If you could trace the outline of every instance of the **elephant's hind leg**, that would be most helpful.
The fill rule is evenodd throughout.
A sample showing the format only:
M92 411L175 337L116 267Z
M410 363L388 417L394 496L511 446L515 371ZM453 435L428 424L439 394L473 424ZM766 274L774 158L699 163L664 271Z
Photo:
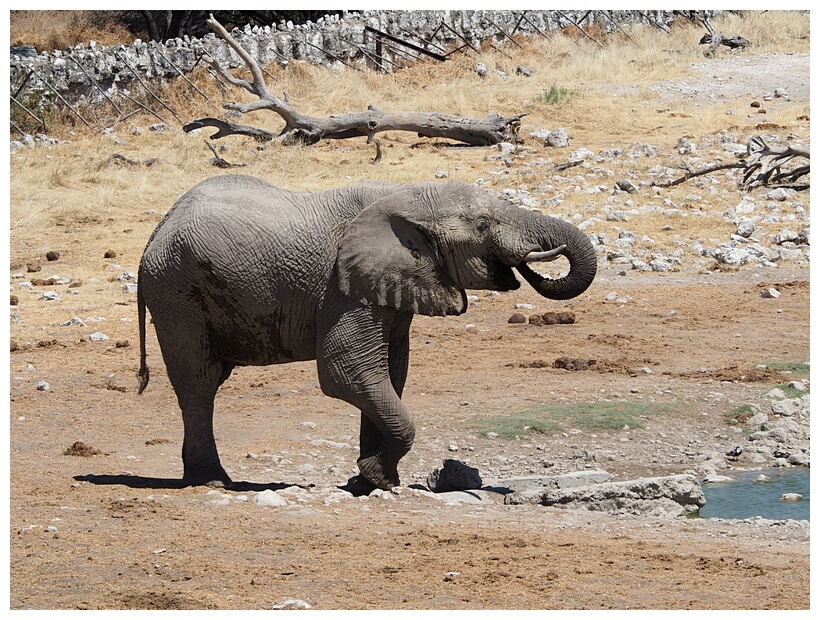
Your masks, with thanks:
M186 341L187 346L183 349L169 351L163 350L168 375L177 396L183 419L184 431L182 454L184 469L183 480L191 485L203 485L226 486L232 481L221 464L218 454L213 429L214 401L218 387L229 377L233 366L214 359L209 353L207 345L200 345L206 339L192 338Z

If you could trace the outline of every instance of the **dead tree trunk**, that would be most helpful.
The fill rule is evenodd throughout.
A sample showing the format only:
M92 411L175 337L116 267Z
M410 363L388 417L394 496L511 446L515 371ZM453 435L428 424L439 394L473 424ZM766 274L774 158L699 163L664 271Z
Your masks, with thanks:
M700 45L708 44L709 48L704 52L704 56L711 57L716 52L718 45L723 45L733 50L749 47L751 43L741 36L727 37L722 32L716 33L714 29L704 14L697 13L696 18L707 30L707 34L703 36L699 42Z
M224 103L223 108L243 113L265 109L275 112L285 121L285 125L278 135L264 130L212 118L197 119L183 126L184 131L209 126L219 129L210 139L218 139L232 134L247 135L263 142L276 139L285 144L300 143L313 144L322 139L341 139L366 136L369 144L375 134L386 131L411 131L422 137L445 138L475 146L486 146L505 141L516 141L521 119L526 113L506 118L494 112L483 118L474 119L438 113L382 111L371 105L363 112L335 115L326 118L312 117L299 112L286 100L281 100L270 93L264 80L262 71L255 59L211 16L207 21L208 25L234 49L250 70L252 81L237 78L222 68L214 59L210 65L229 83L246 90L257 96L259 100L249 103Z

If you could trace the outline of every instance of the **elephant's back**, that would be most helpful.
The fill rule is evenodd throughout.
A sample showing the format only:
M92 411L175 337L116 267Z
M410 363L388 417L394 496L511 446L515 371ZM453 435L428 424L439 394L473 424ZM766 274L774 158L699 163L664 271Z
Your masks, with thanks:
M218 217L222 214L227 217L237 214L247 213L256 217L299 218L299 193L277 187L262 179L247 175L231 174L209 178L199 183L180 198L169 213L179 219Z

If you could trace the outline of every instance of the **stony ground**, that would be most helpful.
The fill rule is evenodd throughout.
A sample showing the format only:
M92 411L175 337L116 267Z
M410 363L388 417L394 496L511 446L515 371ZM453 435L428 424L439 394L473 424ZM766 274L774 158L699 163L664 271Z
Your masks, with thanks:
M50 263L33 248L58 248L64 231L30 231L11 238L12 311L10 373L10 595L12 608L107 609L266 609L295 598L316 608L499 609L807 609L809 605L809 530L806 523L662 518L504 504L500 493L436 496L422 490L427 474L451 457L478 468L487 484L513 476L605 469L618 480L691 471L700 477L769 465L777 448L808 458L808 408L799 402L789 411L772 409L771 389L808 376L783 373L778 368L809 361L808 192L756 190L744 198L729 175L688 185L675 199L640 185L638 194L611 191L633 147L623 143L620 154L592 155L585 167L510 197L523 203L534 199L547 212L569 193L587 192L590 203L574 218L599 242L600 275L585 294L566 303L547 302L528 289L497 295L476 291L467 315L442 319L417 317L411 335L411 367L404 399L418 421L417 444L399 466L404 486L395 492L355 498L337 488L356 472L358 412L321 394L313 363L236 370L217 397L216 435L223 463L234 479L248 482L241 490L180 488L182 424L153 333L147 342L153 380L143 396L135 396L137 359L136 300L113 275L136 270L136 263L99 258L101 277L71 290L72 272L84 268L69 255ZM581 424L511 438L487 433L481 421L557 404L578 405L603 402L619 404L635 421L613 430L595 430ZM751 90L760 97L782 85L796 99L809 58L785 85L776 58L769 60L766 87ZM511 324L510 316L561 310L575 313L575 323L560 325ZM734 143L692 133L688 154L708 160ZM672 147L681 135L664 138L667 147L646 166L646 178L661 178L679 155ZM538 166L538 152L509 154L512 171ZM84 295L107 299L106 317L83 303ZM553 367L558 357L584 361L579 371ZM738 444L745 452L736 462L723 455ZM40 259L44 273L27 273L25 264ZM786 140L790 129L770 130L773 139ZM61 295L58 302L43 299L48 291ZM48 283L52 272L69 280ZM777 238L786 229L796 236Z

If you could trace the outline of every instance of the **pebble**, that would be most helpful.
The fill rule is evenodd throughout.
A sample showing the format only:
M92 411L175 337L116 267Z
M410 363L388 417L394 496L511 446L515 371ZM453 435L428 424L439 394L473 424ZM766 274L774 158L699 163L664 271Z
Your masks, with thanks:
M95 332L91 334L90 333L89 339L93 342L97 342L106 340L110 337L101 332Z
M275 507L288 505L288 500L283 497L274 491L269 489L268 489L255 494L253 501L256 504L262 506L273 506Z
M36 385L36 389L39 391L50 391L51 388L49 383L45 381L38 381Z
M61 299L60 295L55 292L49 291L47 291L43 293L43 299L47 301L58 301Z
M305 601L300 599L291 599L289 598L280 603L276 604L271 607L272 610L297 610L312 609L311 605Z

